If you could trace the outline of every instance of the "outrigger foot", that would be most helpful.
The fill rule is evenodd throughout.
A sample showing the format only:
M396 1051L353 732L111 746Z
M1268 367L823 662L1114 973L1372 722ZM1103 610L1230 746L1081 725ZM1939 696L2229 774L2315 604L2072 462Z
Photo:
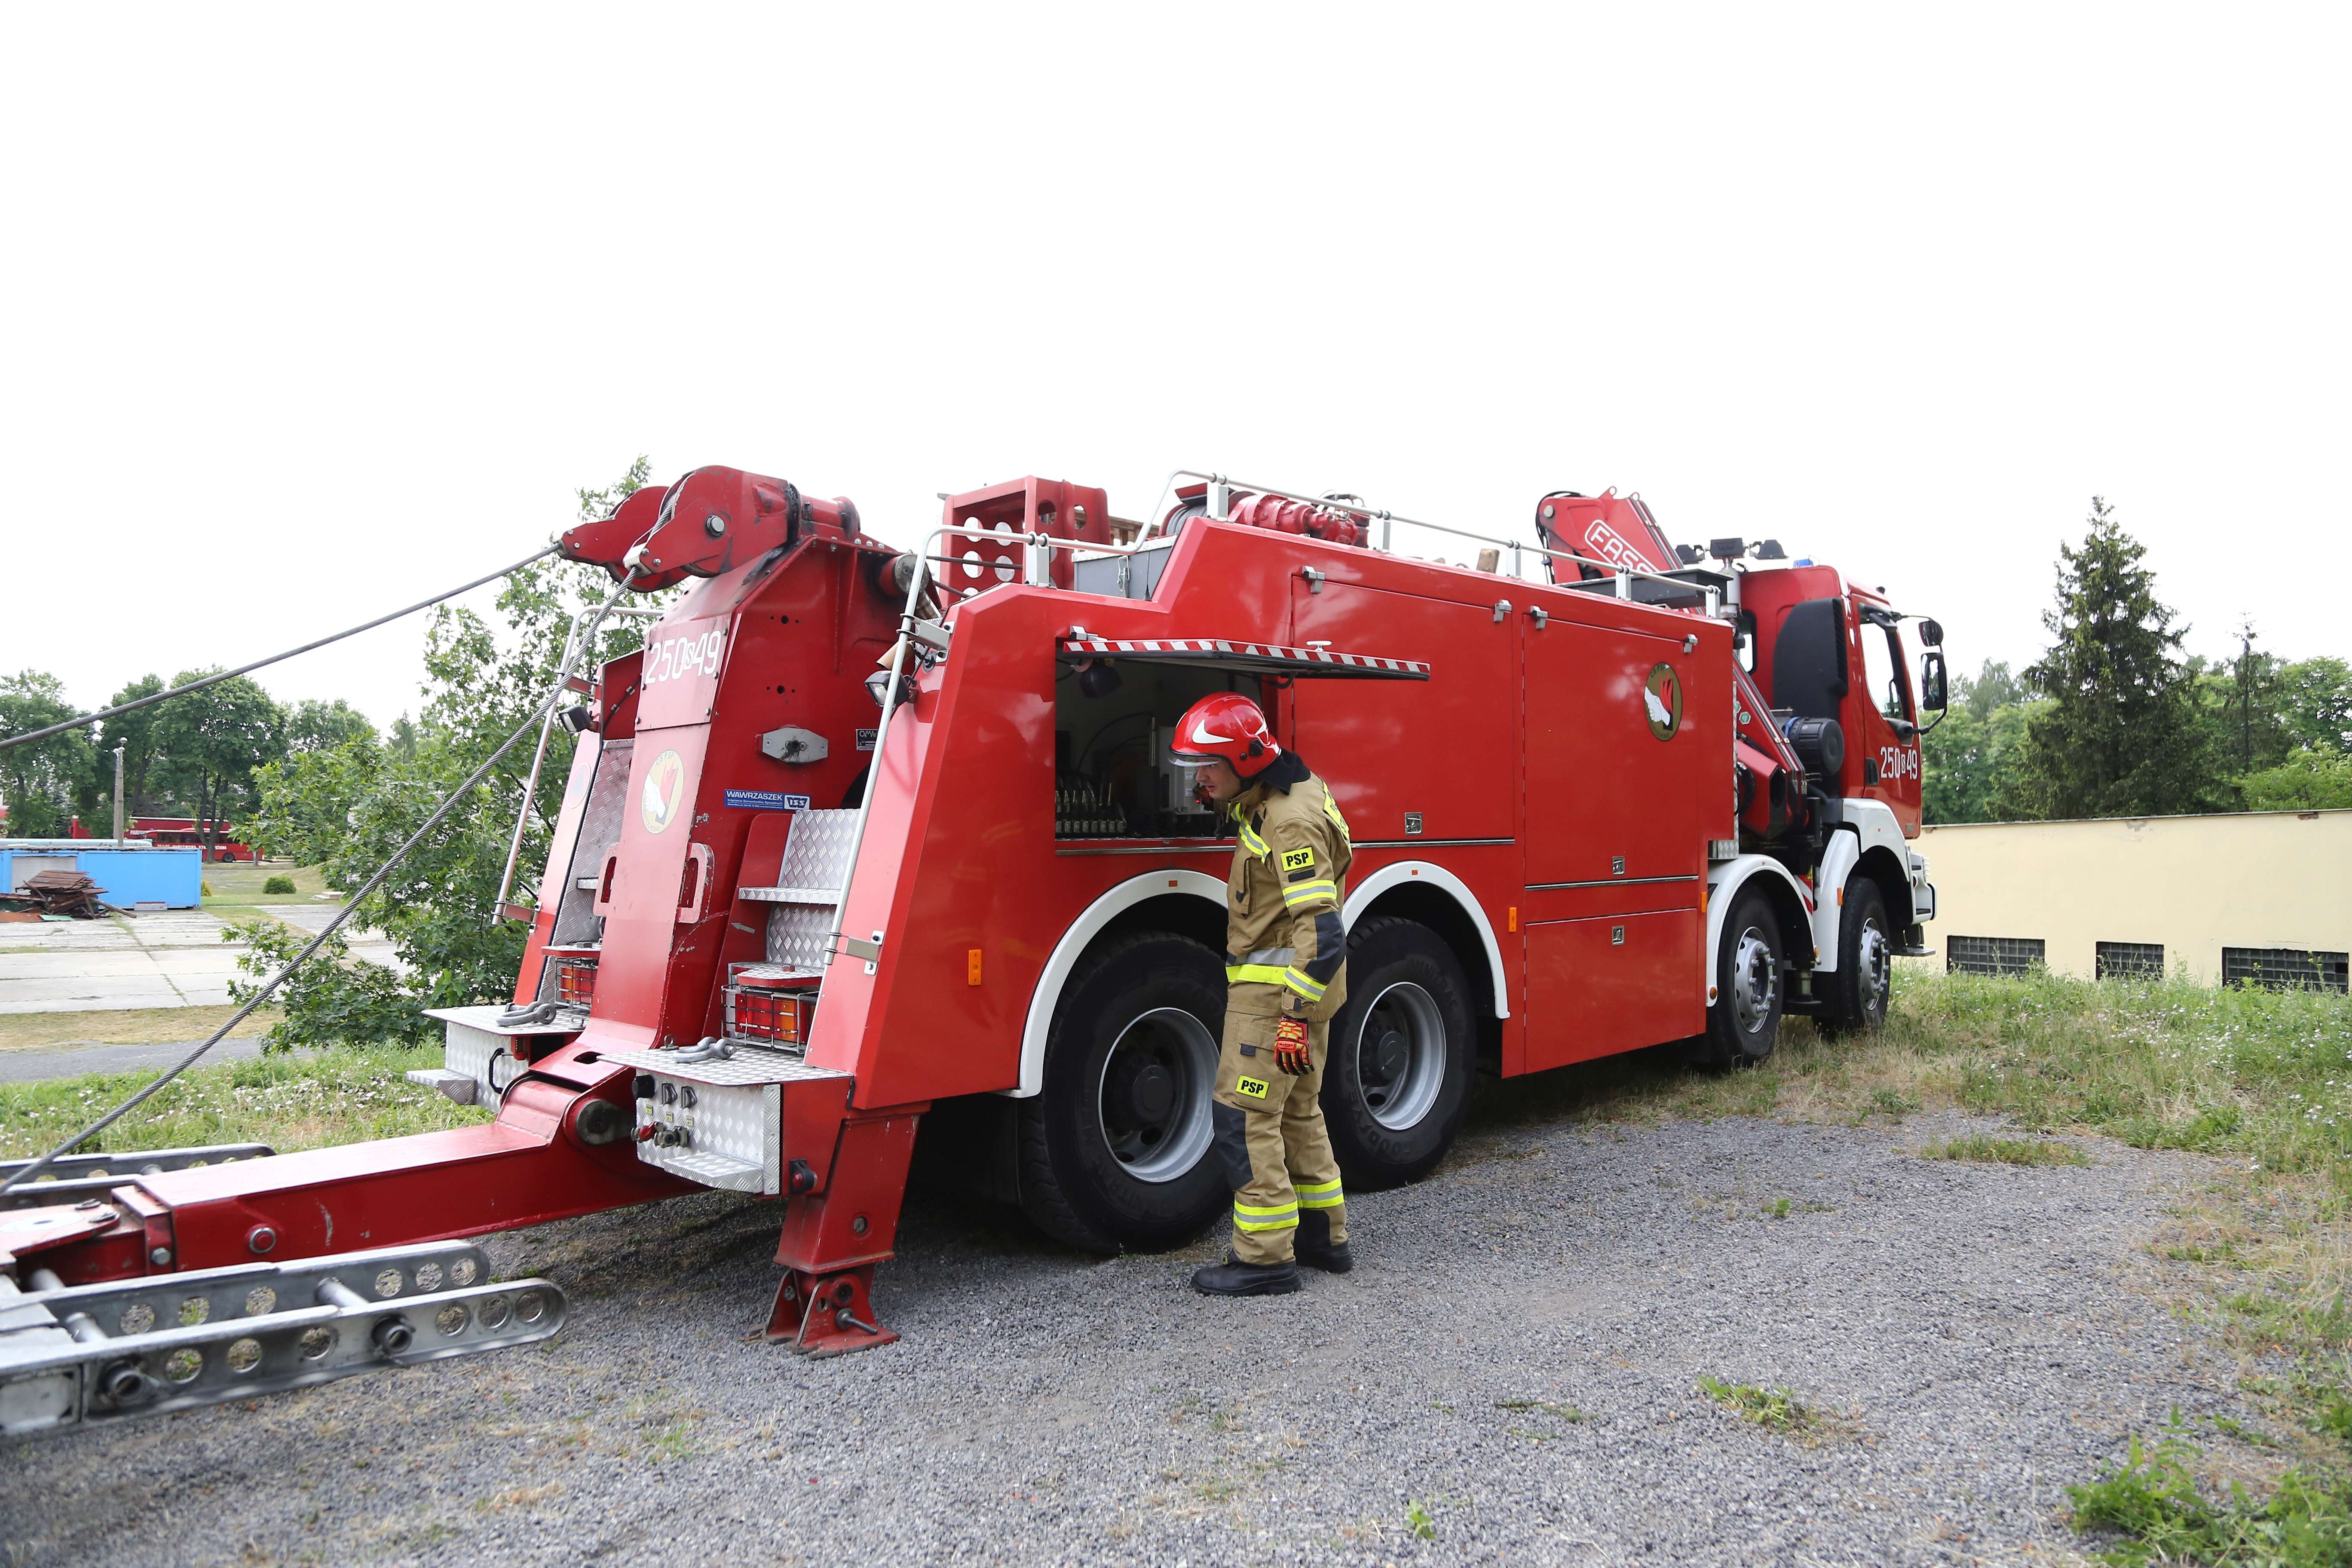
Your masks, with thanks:
M788 1343L796 1353L815 1357L838 1355L886 1345L899 1339L897 1331L879 1325L870 1303L873 1265L869 1264L821 1276L790 1269L780 1286L773 1312L764 1333L768 1342Z

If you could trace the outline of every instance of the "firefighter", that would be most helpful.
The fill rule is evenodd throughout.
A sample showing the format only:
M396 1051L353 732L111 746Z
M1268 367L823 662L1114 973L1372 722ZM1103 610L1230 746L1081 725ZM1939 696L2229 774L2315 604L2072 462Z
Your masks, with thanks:
M1213 1108L1214 1140L1234 1193L1232 1245L1223 1263L1196 1271L1192 1284L1203 1293L1232 1296L1288 1293L1299 1289L1298 1262L1338 1274L1350 1269L1340 1174L1318 1105L1331 1016L1344 1000L1345 933L1340 912L1350 851L1348 826L1324 783L1276 742L1257 704L1229 691L1197 701L1180 720L1171 750L1175 761L1195 769L1196 793L1234 819L1238 841L1229 880L1226 971L1229 991Z

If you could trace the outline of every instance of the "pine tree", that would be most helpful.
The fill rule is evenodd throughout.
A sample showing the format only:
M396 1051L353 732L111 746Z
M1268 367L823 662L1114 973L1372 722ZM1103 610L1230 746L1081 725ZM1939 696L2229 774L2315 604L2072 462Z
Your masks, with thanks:
M1997 805L2000 815L2020 818L2065 818L2172 814L2214 809L2223 795L2210 731L2200 721L2189 675L2178 655L2187 626L2174 627L2174 612L2157 599L2143 547L2124 531L2104 498L2095 498L2081 547L2061 546L2055 607L2042 616L2055 644L2024 673L2029 685L2046 700L2032 711L2012 775Z

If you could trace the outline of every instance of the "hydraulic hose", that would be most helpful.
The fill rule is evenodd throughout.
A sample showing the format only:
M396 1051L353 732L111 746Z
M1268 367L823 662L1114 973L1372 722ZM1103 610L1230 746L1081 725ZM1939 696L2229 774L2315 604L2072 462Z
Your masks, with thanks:
M364 623L281 653L125 703L17 735L0 737L0 751L27 743L201 689L373 628L463 594L520 570L556 552L557 546L551 545L534 555L441 594Z
M499 762L539 725L566 693L573 665L593 643L596 630L637 574L634 568L594 613L567 655L543 700L465 781L445 797L436 809L347 900L334 917L298 955L267 981L252 997L204 1043L123 1102L31 1163L0 1187L0 1193L16 1190L34 1181L55 1161L120 1120L178 1077L257 1009L296 969L317 953L401 862L422 843L488 774Z

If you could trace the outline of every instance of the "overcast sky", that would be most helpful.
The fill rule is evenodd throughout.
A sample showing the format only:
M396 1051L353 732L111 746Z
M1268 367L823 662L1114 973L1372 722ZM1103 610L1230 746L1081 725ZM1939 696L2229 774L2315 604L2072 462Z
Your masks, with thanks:
M1200 465L1516 535L1547 489L1640 490L1676 540L1772 535L1944 620L1957 667L2037 653L2056 550L2100 492L2143 542L2197 652L2219 653L2243 613L2279 653L2352 652L2343 587L2326 575L2346 529L2347 16L2341 6L1665 7L14 7L6 11L0 438L11 583L0 611L0 669L50 668L89 707L135 676L257 658L523 556L572 521L572 495L648 453L657 477L726 463L856 499L873 531L903 539L938 514L934 494L1031 472L1108 487L1116 512L1140 512L1171 467ZM417 702L415 621L264 673L278 698L345 696L381 722Z

